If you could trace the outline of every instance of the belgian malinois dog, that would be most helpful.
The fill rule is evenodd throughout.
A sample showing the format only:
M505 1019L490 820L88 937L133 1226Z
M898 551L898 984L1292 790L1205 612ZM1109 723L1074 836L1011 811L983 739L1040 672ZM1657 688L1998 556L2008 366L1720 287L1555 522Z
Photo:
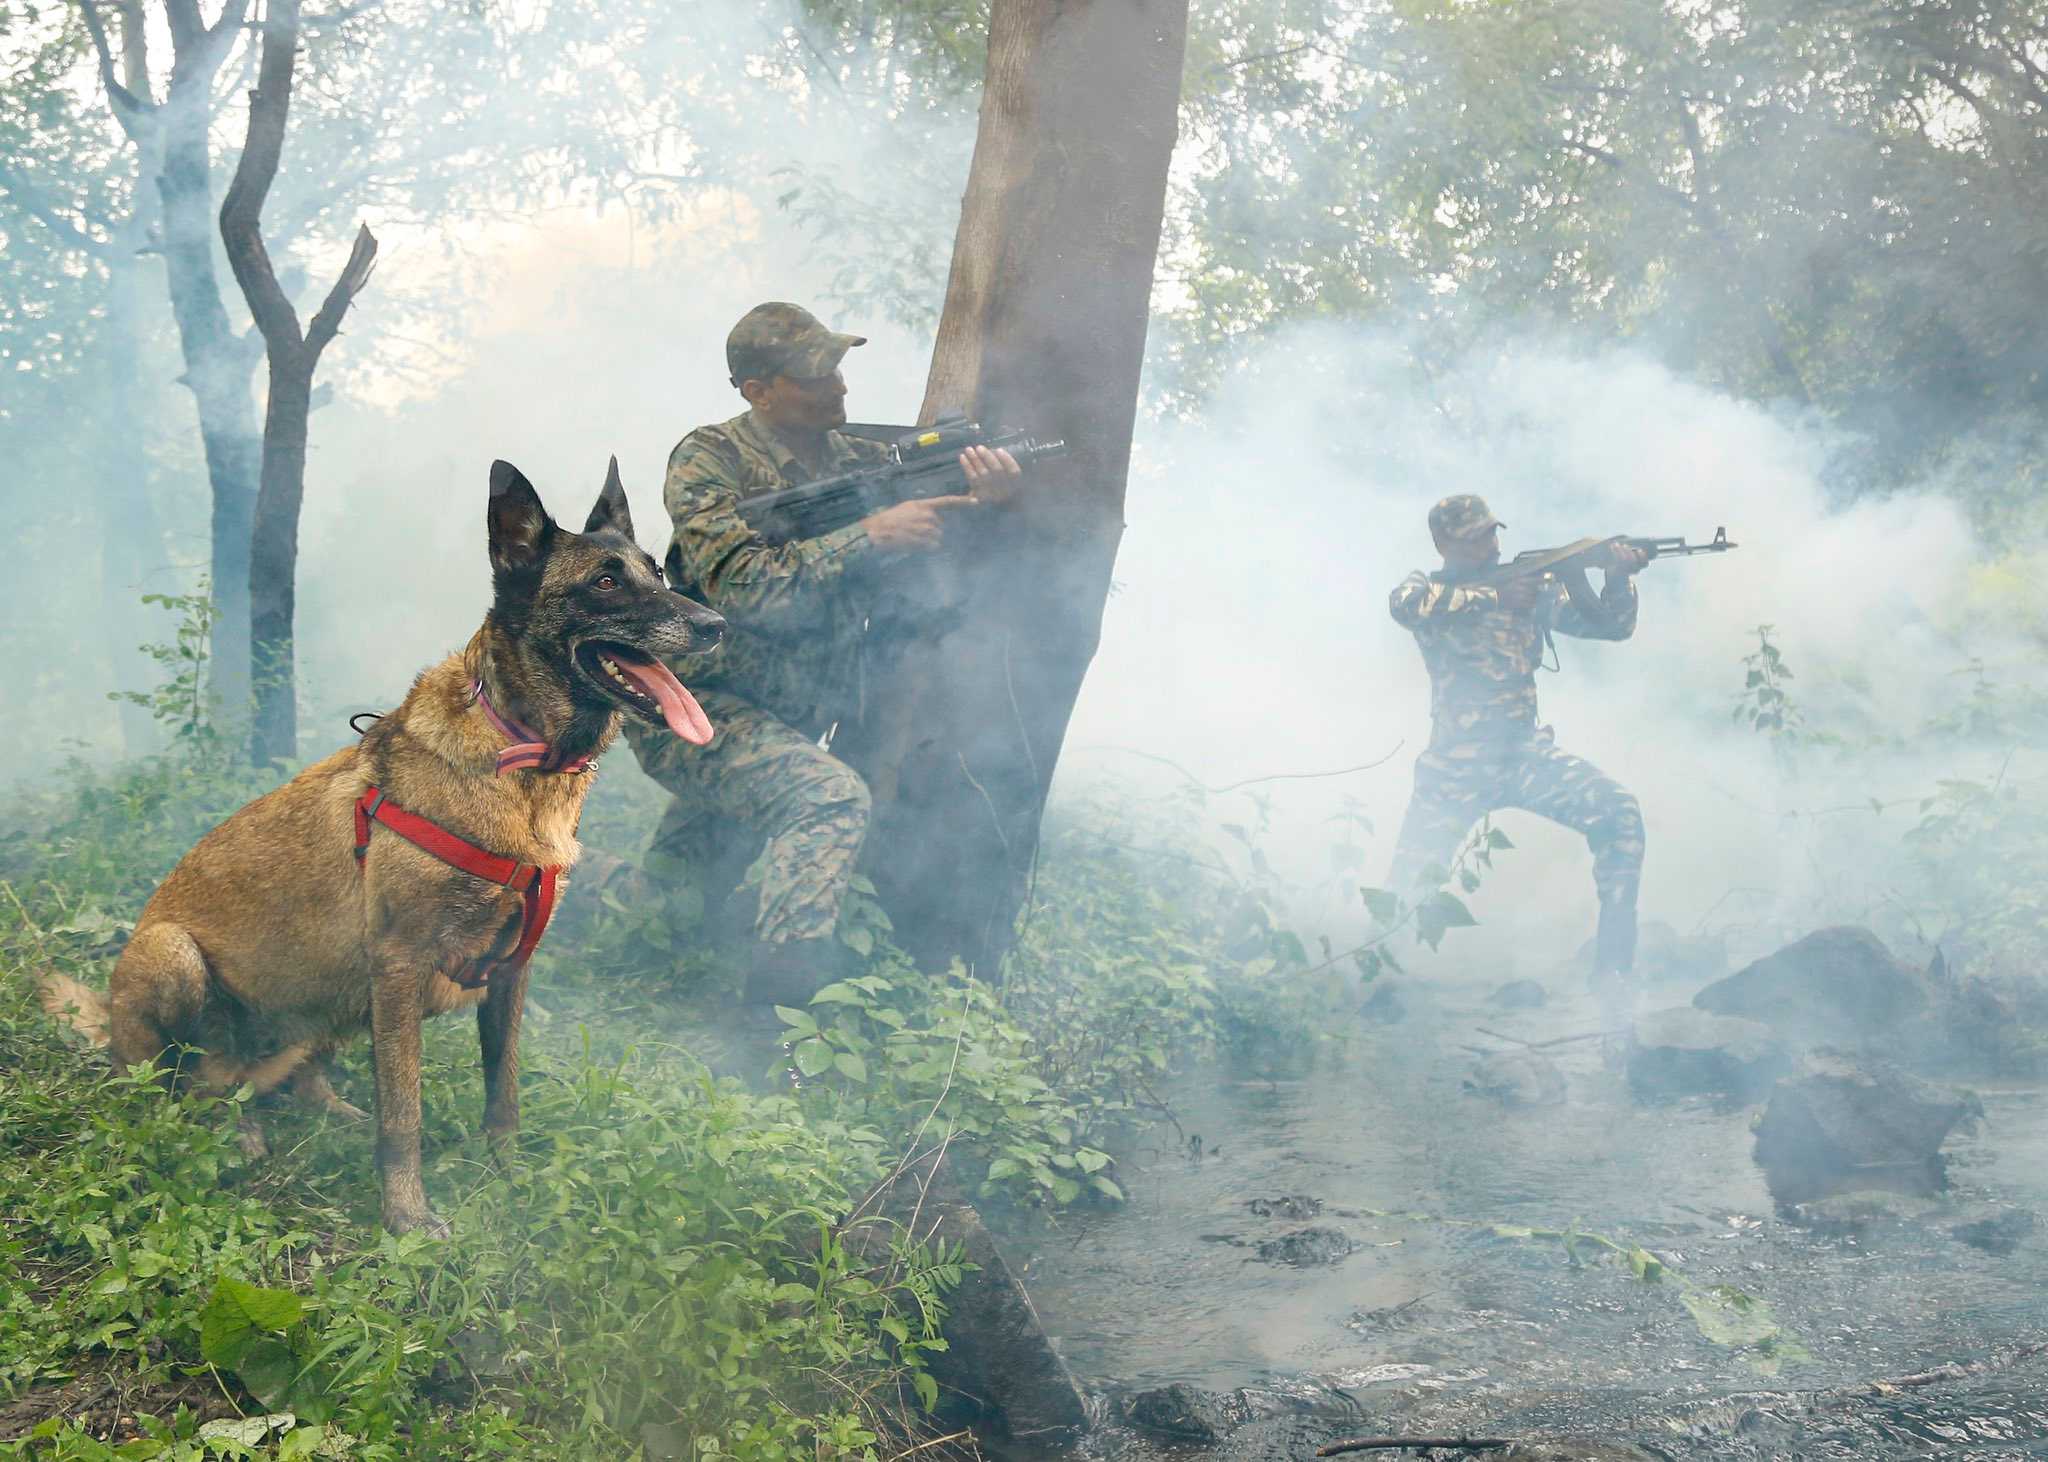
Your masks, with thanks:
M494 603L468 647L421 674L401 705L349 745L243 808L196 843L146 904L103 997L68 979L48 982L45 1003L106 1043L119 1063L162 1063L168 1076L214 1092L248 1082L260 1093L288 1086L296 1097L340 1115L363 1116L333 1092L325 1057L367 1024L372 1034L383 1222L394 1231L448 1229L427 1205L420 1169L422 1017L475 1005L486 1088L483 1130L499 1146L518 1128L517 1051L529 956L553 904L558 875L577 858L576 828L598 757L631 715L701 745L713 734L702 710L662 658L711 649L724 634L719 615L667 587L655 561L636 544L616 460L580 535L553 523L528 480L503 460L492 465L487 519ZM181 1069L182 1047L205 1053Z

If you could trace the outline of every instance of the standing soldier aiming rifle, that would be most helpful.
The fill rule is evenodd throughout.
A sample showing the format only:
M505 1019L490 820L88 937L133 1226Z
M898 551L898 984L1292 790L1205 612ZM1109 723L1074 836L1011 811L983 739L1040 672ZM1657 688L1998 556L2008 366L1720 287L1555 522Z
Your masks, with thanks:
M1553 634L1617 641L1632 637L1639 605L1633 579L1653 553L1624 539L1593 545L1547 573L1505 573L1500 565L1499 523L1480 497L1465 493L1440 500L1429 513L1429 528L1444 565L1435 573L1414 572L1391 593L1391 616L1415 635L1432 681L1431 743L1416 761L1414 793L1400 831L1389 888L1411 899L1425 870L1446 865L1480 818L1505 807L1530 811L1584 834L1592 851L1599 912L1594 978L1596 986L1611 996L1632 972L1637 930L1637 895L1646 843L1637 798L1589 763L1556 748L1550 727L1538 724L1535 674ZM1596 597L1583 577L1587 566L1605 570L1604 588Z
M819 536L774 542L741 516L740 501L885 460L886 447L847 435L842 358L866 338L832 331L796 304L764 303L747 312L727 337L729 377L750 408L737 418L690 432L671 453L663 494L675 530L666 562L671 585L717 607L730 626L723 650L690 673L717 733L709 746L689 746L674 737L629 737L643 769L673 795L650 849L655 866L705 866L704 839L722 818L738 823L765 845L766 857L744 997L749 1004L801 1005L836 973L836 920L867 833L871 798L862 777L827 748L834 727L859 713L861 635L892 564L943 545L948 517L976 508L976 493L1020 472L1009 452L971 445L958 457L967 492L898 502Z

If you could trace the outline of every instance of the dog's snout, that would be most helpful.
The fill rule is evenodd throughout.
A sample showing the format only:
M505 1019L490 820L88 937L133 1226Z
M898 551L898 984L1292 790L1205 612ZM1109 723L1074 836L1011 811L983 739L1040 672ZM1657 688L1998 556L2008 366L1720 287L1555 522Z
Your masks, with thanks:
M726 632L726 621L714 611L693 601L685 600L689 636L693 650L710 650L722 643Z

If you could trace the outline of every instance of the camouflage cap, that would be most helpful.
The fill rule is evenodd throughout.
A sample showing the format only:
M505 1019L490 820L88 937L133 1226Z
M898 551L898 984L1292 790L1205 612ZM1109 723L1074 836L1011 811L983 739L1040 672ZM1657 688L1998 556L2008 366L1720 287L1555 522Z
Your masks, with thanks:
M834 332L826 328L813 314L796 304L769 301L754 307L734 326L726 341L726 357L732 382L736 386L749 379L767 380L781 374L801 379L826 376L835 370L849 348L867 343L865 337Z
M1429 512L1429 525L1433 538L1445 541L1466 540L1480 536L1495 526L1506 526L1493 515L1483 499L1475 494L1458 494L1441 499Z

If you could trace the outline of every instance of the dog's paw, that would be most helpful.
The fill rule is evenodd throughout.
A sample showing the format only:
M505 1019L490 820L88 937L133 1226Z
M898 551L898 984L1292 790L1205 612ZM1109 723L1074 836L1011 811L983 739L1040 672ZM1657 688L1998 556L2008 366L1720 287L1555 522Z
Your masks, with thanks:
M387 1211L384 1217L385 1227L392 1233L401 1235L413 1232L420 1232L435 1240L448 1240L452 1235L451 1226L429 1208L422 1208L415 1212Z

